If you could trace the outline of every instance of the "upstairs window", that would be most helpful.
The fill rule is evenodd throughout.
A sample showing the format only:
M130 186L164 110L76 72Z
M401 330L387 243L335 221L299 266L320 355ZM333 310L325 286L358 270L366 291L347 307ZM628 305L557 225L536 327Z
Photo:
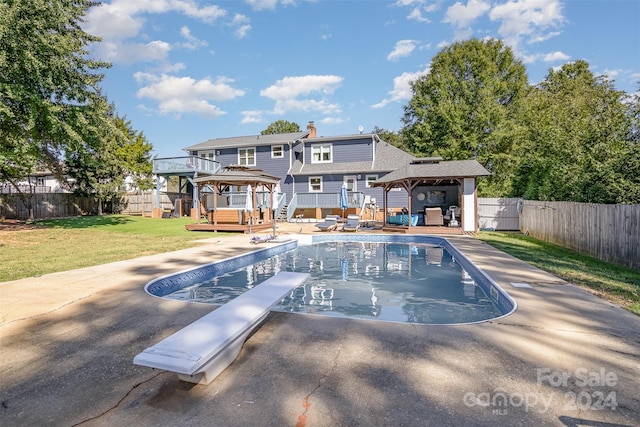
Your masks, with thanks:
M271 147L271 158L282 158L284 157L283 146L281 145L274 145L272 146Z
M255 148L238 148L238 164L245 166L256 166L255 152Z
M311 151L312 163L332 163L332 144L316 144L311 146Z

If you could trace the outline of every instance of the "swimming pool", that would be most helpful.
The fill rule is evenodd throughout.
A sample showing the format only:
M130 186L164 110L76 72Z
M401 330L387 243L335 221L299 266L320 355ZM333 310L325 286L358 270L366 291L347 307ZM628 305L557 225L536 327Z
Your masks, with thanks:
M145 288L148 293L160 297L218 304L223 304L281 271L309 272L312 277L272 310L294 312L363 319L425 324L454 324L479 322L504 316L515 310L515 301L444 238L429 236L389 235L362 235L301 236L295 240L153 280Z

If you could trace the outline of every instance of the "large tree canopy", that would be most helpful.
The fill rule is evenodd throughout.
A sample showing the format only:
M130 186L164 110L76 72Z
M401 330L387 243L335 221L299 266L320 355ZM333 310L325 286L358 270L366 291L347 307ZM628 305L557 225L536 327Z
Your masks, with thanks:
M544 81L530 91L517 116L521 131L515 152L518 162L513 182L513 194L531 199L605 203L638 203L640 176L638 143L632 140L630 108L634 105L625 102L625 93L614 89L611 81L604 77L594 77L587 62L581 60L563 66L559 71L551 70Z
M56 174L61 181L64 168L61 159L73 153L94 150L99 151L105 134L115 134L119 132L109 114L111 107L100 91L99 84L103 77L99 70L110 65L87 58L87 45L100 40L83 31L80 25L87 10L98 3L88 0L3 0L0 4L0 180L14 182L33 172L35 168L47 168Z
M494 132L509 118L511 108L526 91L527 79L525 67L501 41L492 39L486 40L471 39L453 44L443 49L433 58L429 73L412 83L413 97L404 108L402 137L407 147L417 155L442 156L445 160L462 159L475 159L496 173L494 154L495 150Z
M277 134L288 133L300 132L301 130L300 126L297 123L284 120L278 120L273 122L265 129L260 133L263 135Z

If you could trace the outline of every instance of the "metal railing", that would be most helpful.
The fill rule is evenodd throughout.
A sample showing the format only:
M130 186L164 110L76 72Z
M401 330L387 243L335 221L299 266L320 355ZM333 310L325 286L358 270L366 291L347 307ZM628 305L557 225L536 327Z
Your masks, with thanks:
M194 172L210 174L216 174L221 168L220 163L216 161L195 156L185 156L183 157L161 158L153 159L153 173L158 175L167 174L194 173Z
M245 190L244 192L226 192L218 195L216 203L218 208L245 209L247 194ZM267 191L256 192L256 204L255 209L271 209L271 193ZM213 197L212 191L203 191L200 196L202 197L208 196ZM286 196L282 193L279 202L279 206L285 205L283 199ZM208 209L213 208L212 201L210 206L208 201L206 206Z
M291 201L289 202L287 214L287 220L290 221L296 209L313 208L324 208L331 209L340 208L340 193L317 193L295 193ZM348 204L347 208L357 208L362 206L364 202L364 194L360 192L348 192L348 196L347 198Z

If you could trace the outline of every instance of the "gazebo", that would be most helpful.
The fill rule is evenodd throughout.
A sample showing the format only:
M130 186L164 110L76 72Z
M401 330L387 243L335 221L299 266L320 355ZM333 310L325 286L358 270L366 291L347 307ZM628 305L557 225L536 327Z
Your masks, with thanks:
M240 231L247 233L264 231L275 227L275 221L273 209L273 201L279 182L279 178L265 173L261 170L238 165L229 165L221 171L215 174L194 179L194 184L198 186L197 215L197 223L185 225L186 229L192 231ZM204 223L200 221L205 214L207 219Z
M409 233L427 233L437 231L426 220L426 210L440 208L443 218L448 218L436 226L439 232L447 232L456 234L475 233L478 228L477 188L476 183L477 177L491 175L491 173L475 160L466 160L444 161L439 156L415 159L401 168L391 172L375 181L370 185L384 188L383 207L385 218L383 229L387 231L401 231ZM389 216L388 201L389 192L399 188L404 189L408 195L406 206L406 221L395 221ZM458 208L455 214L449 210L453 207ZM461 216L459 221L457 221L457 215Z

